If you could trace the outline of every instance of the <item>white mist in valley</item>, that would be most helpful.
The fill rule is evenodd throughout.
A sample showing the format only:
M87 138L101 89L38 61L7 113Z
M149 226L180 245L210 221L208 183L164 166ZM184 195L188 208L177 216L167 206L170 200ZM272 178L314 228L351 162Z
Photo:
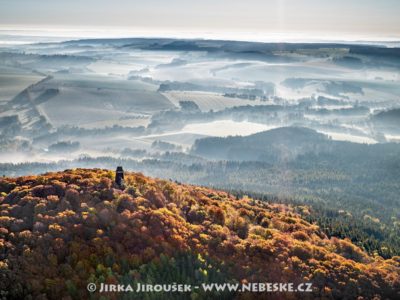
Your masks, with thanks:
M234 41L159 38L151 37L143 38L66 40L59 42L62 37L46 36L35 44L33 35L18 36L15 32L0 49L0 134L2 138L2 153L13 153L13 156L2 155L2 160L11 162L34 161L78 160L81 156L100 157L124 157L138 160L156 158L167 153L193 154L193 148L198 140L214 137L225 138L232 136L247 137L280 128L304 127L326 135L332 141L345 141L361 144L396 142L400 134L397 125L396 110L399 106L400 76L397 49L373 45L295 43L291 44L257 43ZM371 57L380 57L381 64L374 63ZM72 37L71 32L64 37Z
M245 121L241 122L237 122L230 120L223 120L219 121L215 121L207 123L189 124L185 126L182 130L182 132L187 133L198 134L208 136L216 136L220 137L235 136L245 136L264 131L276 128L275 126L269 126L261 124L250 122Z

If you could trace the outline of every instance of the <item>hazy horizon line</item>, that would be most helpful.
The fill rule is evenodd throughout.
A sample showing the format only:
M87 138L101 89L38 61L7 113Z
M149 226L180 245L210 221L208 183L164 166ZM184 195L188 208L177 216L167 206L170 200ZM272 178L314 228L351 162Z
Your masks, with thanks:
M10 44L30 44L44 42L58 42L85 39L103 39L144 38L154 38L204 40L218 40L269 43L351 43L380 44L390 46L397 43L396 47L400 47L400 36L392 36L357 35L351 34L345 35L337 33L309 32L308 33L291 31L281 32L256 32L244 31L240 32L214 31L198 31L166 30L162 30L135 28L88 27L54 27L50 28L42 27L33 27L29 28L18 26L4 26L0 25L0 36L6 37L11 39ZM0 41L0 44L6 44L8 41Z

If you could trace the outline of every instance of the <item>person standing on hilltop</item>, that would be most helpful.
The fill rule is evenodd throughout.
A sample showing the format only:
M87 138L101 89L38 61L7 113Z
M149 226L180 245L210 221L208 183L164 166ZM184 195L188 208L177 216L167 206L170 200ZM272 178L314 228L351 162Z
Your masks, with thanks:
M118 166L116 170L115 182L119 187L123 186L124 182L124 172L122 166Z

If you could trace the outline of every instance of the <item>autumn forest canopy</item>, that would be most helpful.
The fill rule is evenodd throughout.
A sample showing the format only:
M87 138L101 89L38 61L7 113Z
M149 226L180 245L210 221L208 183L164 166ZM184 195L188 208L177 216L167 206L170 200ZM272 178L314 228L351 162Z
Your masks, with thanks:
M1 273L0 292L8 299L22 299L28 295L42 299L83 299L89 297L86 287L87 283L148 282L286 282L312 282L314 292L302 295L302 299L314 299L318 297L329 299L355 299L358 295L370 300L375 296L393 300L400 295L400 258L396 256L389 259L367 253L347 239L329 238L321 227L304 219L309 213L309 207L278 204L201 187L146 177L139 173L125 173L125 187L118 186L113 182L114 172L101 169L74 169L40 175L0 179L0 269ZM219 298L253 299L249 293L230 294L220 292ZM281 293L267 299L293 299L293 294ZM206 296L200 292L192 292L189 296L193 299L201 299ZM157 299L155 295L148 294L146 299ZM165 295L171 298L178 295ZM118 295L110 294L112 299Z

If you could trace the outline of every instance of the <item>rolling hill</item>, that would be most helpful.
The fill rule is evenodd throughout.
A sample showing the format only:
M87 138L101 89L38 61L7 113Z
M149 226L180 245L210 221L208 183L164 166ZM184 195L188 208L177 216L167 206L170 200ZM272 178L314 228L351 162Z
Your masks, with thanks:
M182 294L165 294L162 299L317 299L395 299L399 297L400 285L400 258L385 259L368 255L348 240L327 237L319 227L302 219L298 210L304 215L308 208L263 202L246 197L238 199L225 192L146 177L139 173L126 173L124 189L113 184L114 172L100 169L75 169L62 172L14 178L1 178L0 183L0 294L9 299L97 299L101 296L105 299L160 299L160 294L154 293L145 294L90 293L85 289L88 283L181 283L194 284L216 282L244 283L249 282L312 282L312 293L247 293L221 292L210 294L200 290Z
M328 137L311 129L303 127L283 127L261 132L247 136L212 137L196 140L191 153L210 159L228 160L239 161L257 161L274 162L296 157L297 155L315 151L317 147L329 143Z

